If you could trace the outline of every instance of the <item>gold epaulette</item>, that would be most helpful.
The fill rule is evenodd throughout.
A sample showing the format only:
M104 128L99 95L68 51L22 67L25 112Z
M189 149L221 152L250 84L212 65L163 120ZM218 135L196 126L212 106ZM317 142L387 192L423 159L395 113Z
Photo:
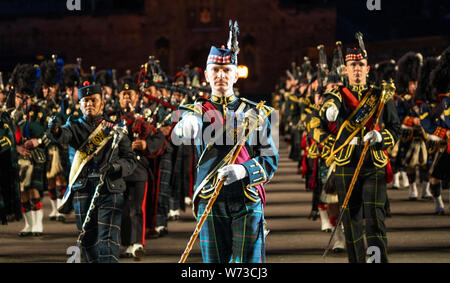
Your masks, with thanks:
M326 92L324 96L329 95L331 95L337 98L339 102L342 102L342 97L339 91L339 88L334 88L330 90L331 91Z
M321 107L321 105L315 104L311 104L310 107L311 108L315 110L319 111Z
M309 107L311 104L311 102L309 98L307 97L303 98L300 98L300 100L305 106Z
M310 127L311 129L316 128L320 126L320 119L317 117L312 117L308 124L310 124Z
M315 132L314 129L318 128L320 125L320 119L317 117L312 117L308 123L307 124L307 128L306 126L307 132L309 132L313 131L313 133Z

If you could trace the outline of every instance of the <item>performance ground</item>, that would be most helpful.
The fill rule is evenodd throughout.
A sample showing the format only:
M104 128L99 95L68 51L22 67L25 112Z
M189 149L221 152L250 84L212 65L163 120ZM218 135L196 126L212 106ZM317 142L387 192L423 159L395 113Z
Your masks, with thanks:
M312 193L304 190L304 180L297 173L297 164L288 159L287 145L281 141L279 168L270 184L266 185L267 195L267 203L265 214L270 232L266 239L267 263L343 263L347 262L346 253L334 254L330 252L326 258L321 257L331 233L321 232L319 219L315 221L306 219L311 209ZM389 256L390 262L397 263L423 262L432 263L450 262L450 231L449 190L443 190L443 196L446 207L446 215L434 216L434 201L427 200L408 201L408 189L387 190L391 205L392 217L386 220ZM44 236L21 238L16 235L23 227L23 222L14 222L0 227L0 262L66 262L70 256L66 254L68 247L75 245L77 235L73 213L66 224L49 220L45 216L44 227ZM144 257L138 262L153 263L159 262L168 263L177 263L196 225L190 208L181 215L180 221L169 222L169 235L155 239L147 239ZM198 239L186 262L196 263L201 261ZM44 200L45 215L48 216L50 204L47 196ZM121 259L120 262L136 262L132 259Z

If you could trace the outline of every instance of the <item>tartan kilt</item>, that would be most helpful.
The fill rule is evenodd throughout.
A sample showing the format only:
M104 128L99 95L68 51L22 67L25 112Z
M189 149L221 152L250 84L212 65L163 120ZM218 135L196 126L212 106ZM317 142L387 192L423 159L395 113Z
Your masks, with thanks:
M223 187L206 220L202 227L199 235L203 261L206 263L265 263L265 258L264 219L263 210L263 205L261 200L255 202L246 197L243 189L242 182L237 182ZM201 217L209 199L200 199L198 206L198 221Z
M364 231L365 233L368 247L375 246L380 249L381 257L381 262L387 262L387 243L386 228L384 223L385 217L385 204L387 200L385 172L385 168L378 168L374 167L366 168L363 167L360 171L349 201L347 209L344 211L343 220L349 262L365 262L366 252L364 241ZM355 173L355 168L337 166L335 173L335 182L339 200L339 205L342 206L353 176ZM366 221L364 226L363 219Z
M86 233L82 241L82 256L85 262L98 262L103 263L118 262L120 250L120 240L122 213L124 202L124 198L122 193L109 193L106 186L102 186L94 209L91 213L90 220L85 226ZM91 201L95 191L95 188L99 181L99 178L89 178L85 188L74 191L73 203L75 214L77 228L81 233L82 226L90 206Z
M450 165L450 154L446 151L444 151L438 159L431 175L432 177L445 181L449 181L450 179L450 175L449 171Z

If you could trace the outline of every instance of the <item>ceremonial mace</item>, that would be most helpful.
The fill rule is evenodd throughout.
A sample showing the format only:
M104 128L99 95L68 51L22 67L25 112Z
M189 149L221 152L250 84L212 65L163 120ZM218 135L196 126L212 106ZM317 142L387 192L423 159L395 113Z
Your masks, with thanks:
M330 247L333 238L337 228L340 224L342 220L344 212L347 208L350 197L353 190L359 174L360 170L362 166L367 152L369 147L369 141L366 141L354 174L351 181L350 186L348 190L340 211L336 224L334 227L327 246L324 253L322 257L326 256ZM383 81L382 84L381 99L376 115L376 120L373 127L375 128L378 123L380 117L385 104L391 99L395 92L396 88L394 84L392 78L389 83Z
M219 183L217 184L213 194L208 202L202 215L196 226L194 231L179 261L179 263L184 263L186 260L194 244L203 225L211 209L219 194L226 179L226 177L220 179ZM243 129L245 130L248 126L249 129L247 133L239 142L230 152L229 154L233 151L232 156L227 165L230 165L234 163L238 156L242 147L244 146L245 142L249 136L257 126L258 116L253 121L249 121L254 117L250 116L246 121ZM256 106L256 109L261 110L265 102L263 101Z

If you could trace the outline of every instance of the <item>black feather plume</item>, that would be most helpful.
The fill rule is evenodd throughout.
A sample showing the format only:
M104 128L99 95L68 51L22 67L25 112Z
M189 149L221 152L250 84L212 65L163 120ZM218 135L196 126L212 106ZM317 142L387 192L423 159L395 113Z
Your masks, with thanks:
M433 86L435 95L450 93L450 78L449 80L450 74L450 46L439 56L438 64L433 70L430 75L430 81L432 86Z

